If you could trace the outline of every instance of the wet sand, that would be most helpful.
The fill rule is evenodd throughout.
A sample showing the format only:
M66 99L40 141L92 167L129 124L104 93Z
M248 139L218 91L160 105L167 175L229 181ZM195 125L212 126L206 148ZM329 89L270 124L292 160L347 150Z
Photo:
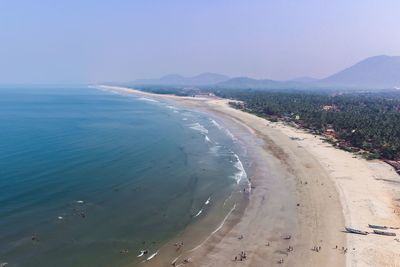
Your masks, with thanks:
M399 198L399 176L387 165L380 161L368 162L363 159L356 158L351 154L334 148L330 145L322 142L319 138L301 130L278 123L272 123L253 115L229 107L228 100L211 98L198 98L155 95L118 87L103 87L103 89L119 92L137 94L156 99L168 99L186 107L209 113L232 132L247 149L252 166L248 172L253 187L246 207L243 212L234 211L221 228L208 238L204 237L202 244L193 251L181 251L175 265L200 266L233 266L237 264L250 266L399 266L399 243L394 238L375 235L359 236L348 234L343 231L345 225L367 230L368 223L399 226L399 215L394 212ZM149 266L166 266L167 257L162 257L160 252L160 257L148 262ZM242 251L246 253L246 259L239 261L234 260ZM313 247L321 247L320 252L312 251ZM347 254L342 252L341 247L348 248ZM290 245L294 250L286 251ZM184 259L189 259L185 264Z

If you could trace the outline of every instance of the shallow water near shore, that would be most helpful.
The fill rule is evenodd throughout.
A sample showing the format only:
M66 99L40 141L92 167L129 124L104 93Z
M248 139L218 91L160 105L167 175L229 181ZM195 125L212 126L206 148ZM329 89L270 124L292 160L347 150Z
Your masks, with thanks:
M238 183L246 179L239 147L223 127L206 115L146 98L115 94L81 86L70 88L0 88L0 122L2 127L0 141L0 262L8 262L10 266L121 266L134 265L156 253L166 242L181 233L187 226L204 220L203 233L210 232L215 229L234 204L231 200L225 208L223 204L232 192L238 189ZM138 259L137 255L145 248L149 253ZM223 215L212 216L213 210ZM217 219L205 220L206 216Z

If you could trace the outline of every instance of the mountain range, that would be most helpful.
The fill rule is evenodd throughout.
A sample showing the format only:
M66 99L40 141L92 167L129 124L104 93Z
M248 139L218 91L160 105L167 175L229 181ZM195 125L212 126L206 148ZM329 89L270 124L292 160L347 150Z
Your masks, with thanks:
M176 74L168 75L158 79L146 79L136 80L130 83L133 85L149 85L192 86L210 86L224 88L241 88L264 89L297 88L355 88L372 89L379 88L381 89L400 88L400 56L386 56L382 55L368 58L334 74L322 79L316 79L308 77L301 77L296 79L285 81L281 81L265 79L256 79L248 77L235 77L231 78L225 75L210 73L204 73L191 77L185 77Z
M167 75L162 77L158 79L142 79L134 81L133 80L133 84L140 84L163 85L176 85L195 86L208 85L217 84L226 81L230 79L228 76L219 74L211 73L204 73L191 77L184 77L180 75L176 74Z

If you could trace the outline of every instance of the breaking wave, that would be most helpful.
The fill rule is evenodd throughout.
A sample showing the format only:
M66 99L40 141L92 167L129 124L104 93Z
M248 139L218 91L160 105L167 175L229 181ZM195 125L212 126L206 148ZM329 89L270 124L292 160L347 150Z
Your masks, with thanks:
M203 211L203 209L202 209L193 217L198 217Z
M234 162L234 167L238 170L233 176L233 177L236 181L237 184L239 184L242 179L246 179L247 178L247 174L239 157L237 154L234 154L234 156L236 160L235 164Z
M220 130L222 131L234 141L238 140L237 139L230 131L222 126L217 122L213 119L210 118L210 122Z
M217 128L221 130L224 128L213 119L210 119L211 123L217 127Z
M157 255L159 251L156 251L156 252L149 256L146 260L148 261L152 259Z
M227 129L225 128L224 130L225 134L229 136L233 141L236 141L237 140L235 136Z
M166 107L173 110L177 110L179 109L173 106L167 105Z
M190 252L194 251L201 247L208 239L221 229L224 225L226 221L231 214L236 208L236 204L234 204L230 211L228 213L223 220L219 226L212 232L211 233L204 241L194 248L189 251Z
M152 102L159 103L159 101L153 99L142 97L138 98L141 100Z
M204 134L208 134L208 130L202 125L199 123L194 123L187 126L190 126L188 127L194 130L198 131Z

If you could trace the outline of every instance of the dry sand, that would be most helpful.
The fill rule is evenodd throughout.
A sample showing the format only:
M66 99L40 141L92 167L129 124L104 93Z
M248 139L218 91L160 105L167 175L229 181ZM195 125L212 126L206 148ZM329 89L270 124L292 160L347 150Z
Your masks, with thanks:
M254 188L250 196L248 205L238 220L231 219L194 251L186 252L178 258L177 265L183 264L189 266L261 266L400 266L400 243L393 237L382 236L371 234L364 236L348 234L343 231L345 225L368 231L368 223L399 227L400 178L391 167L380 161L368 161L356 157L350 153L339 150L324 142L319 137L280 123L272 123L256 116L231 108L226 99L161 96L123 88L106 86L101 88L117 92L137 94L151 98L166 99L191 108L209 112L221 120L248 149L252 162L251 181ZM245 251L247 256L244 261L234 261L241 251ZM321 250L317 252L310 250L315 246L321 246ZM159 261L154 262L153 266L166 266ZM288 246L293 246L293 251L287 252ZM340 249L343 247L348 249L346 254ZM287 235L292 237L288 240L282 238ZM400 235L400 230L391 230ZM283 264L278 264L279 259L283 259ZM189 263L181 262L187 258Z

